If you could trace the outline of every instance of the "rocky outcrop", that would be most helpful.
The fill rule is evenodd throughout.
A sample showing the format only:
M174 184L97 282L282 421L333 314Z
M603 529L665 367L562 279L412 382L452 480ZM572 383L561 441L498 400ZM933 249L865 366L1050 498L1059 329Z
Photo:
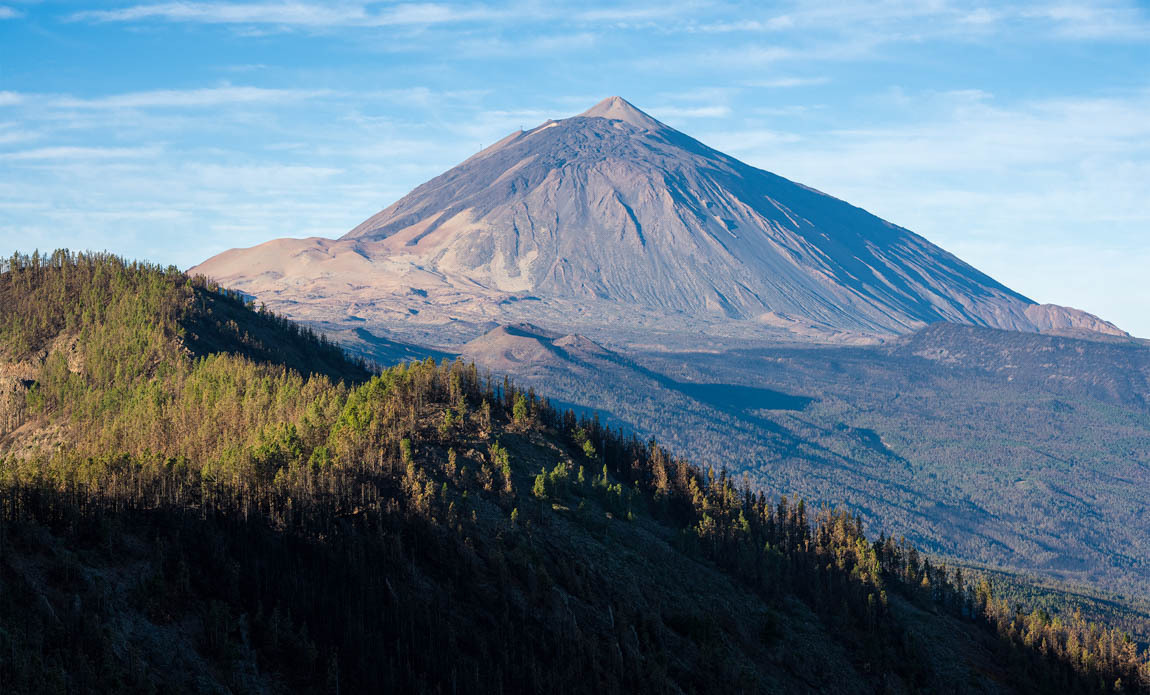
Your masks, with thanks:
M1052 304L1038 304L1026 307L1026 317L1039 332L1076 334L1089 333L1123 337L1130 337L1127 333L1113 324L1081 310Z
M79 346L79 336L65 333L55 337L48 346L23 359L7 359L0 353L0 454L12 449L15 443L24 448L48 448L58 440L59 428L52 428L48 431L29 432L27 437L20 437L20 431L32 414L28 407L28 395L36 386L42 376L45 364L54 356L58 356L64 360L70 373L81 373L84 368L84 358Z

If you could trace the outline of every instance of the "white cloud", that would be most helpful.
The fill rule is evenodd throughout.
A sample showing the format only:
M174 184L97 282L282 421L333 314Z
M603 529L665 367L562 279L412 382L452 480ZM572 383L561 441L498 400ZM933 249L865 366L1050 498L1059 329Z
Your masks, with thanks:
M61 108L99 109L182 107L211 107L229 104L266 103L302 100L332 95L330 90L275 89L239 86L224 86L222 87L187 90L160 90L136 92L89 99L70 97L52 97L48 99L50 105Z
M795 2L783 5L761 6L740 15L700 3L646 2L624 7L592 7L587 9L529 3L511 7L465 3L406 2L382 6L370 1L330 3L286 0L279 2L170 2L138 4L114 9L80 11L70 19L91 22L161 22L235 25L260 36L268 30L259 27L317 29L348 27L447 27L483 22L509 27L544 22L567 28L577 24L624 30L647 26L665 32L758 34L873 47L898 42L919 42L937 38L976 39L1023 31L1076 40L1150 40L1150 19L1144 6L1121 0L1053 4L1040 1L1007 4L990 9L979 0L898 0L819 2ZM543 41L548 32L535 30L529 38ZM757 62L771 62L758 55Z
M542 109L521 109L515 110L485 109L460 122L449 125L451 132L486 146L491 144L520 128L529 129L538 125L554 115Z
M701 23L694 28L700 31L721 33L742 32L751 33L803 31L868 31L880 28L887 30L909 24L923 24L926 19L935 23L935 29L955 18L965 14L954 2L938 1L895 0L863 1L840 0L836 2L796 2L788 10L763 18L748 18Z
M336 4L299 2L240 3L224 2L173 2L139 5L111 10L90 10L72 14L74 20L101 22L135 22L147 20L217 24L266 24L286 26L315 27L417 25L428 25L490 19L504 14L482 7L459 7L430 3L410 3L393 5L374 12L365 4Z
M725 103L729 101L731 97L739 91L736 87L701 86L692 88L658 93L657 97L672 102L700 102L713 103L720 102Z
M781 77L772 79L747 81L747 86L754 87L775 89L776 88L791 88L826 84L831 81L826 77Z
M7 19L12 19L22 17L23 13L13 8L5 6L0 6L0 20Z
M734 132L727 136L716 134L704 137L703 141L721 151L729 152L744 151L760 151L767 148L772 148L782 145L798 142L804 138L797 134L761 128L756 129L745 129Z
M660 3L644 6L622 7L588 10L576 13L573 18L579 21L590 22L632 22L662 18L679 14L686 8L669 3Z
M1150 21L1144 8L1113 3L1074 4L1065 3L1054 5L1043 5L1019 11L1019 15L1024 18L1048 21L1053 25L1057 34L1071 39L1150 39Z
M801 103L799 104L794 104L775 106L768 106L752 107L747 110L747 116L754 116L791 117L808 114L826 108L822 104L807 104Z
M956 19L960 24L964 24L980 26L987 26L995 24L1003 19L1005 15L1003 12L990 10L984 7L979 7L961 15Z
M323 25L344 24L363 19L365 14L363 7L346 9L303 3L209 3L176 2L170 3L139 5L111 10L88 10L73 14L71 19L101 22L128 22L154 19L177 22L220 23L261 23Z
M161 152L160 148L152 146L146 147L92 147L70 146L55 146L5 153L0 154L0 160L21 161L62 160L72 161L118 159L133 159L154 157Z
M730 107L720 105L718 106L682 107L668 106L653 108L651 112L661 119L683 119L716 118L724 117L730 115Z
M950 110L937 120L872 129L839 130L831 133L837 141L850 144L856 161L867 163L870 168L911 167L919 171L949 172L962 171L1004 171L1023 166L1044 165L1060 162L1081 162L1090 157L1146 151L1150 131L1150 119L1144 117L1150 107L1150 97L1142 95L1125 99L1068 99L1035 101L1009 108L994 106L981 92L948 92L918 101L916 107L937 111L940 103Z
M648 57L637 60L636 65L646 70L674 73L685 77L700 73L712 76L719 70L729 77L750 77L783 63L790 63L802 66L817 62L833 62L846 63L872 58L881 45L890 40L889 36L880 37L861 31L839 37L823 37L813 34L817 38L797 42L788 36L774 36L771 41L715 42L708 42L705 49Z
M516 56L563 53L591 48L597 43L598 38L596 34L589 32L577 32L579 33L520 37L512 39L490 36L459 41L458 45L464 55L479 56Z
M977 0L885 0L860 2L848 0L835 2L796 2L790 8L766 17L706 20L685 25L686 31L715 33L834 35L870 38L876 44L906 41L918 42L934 38L979 38L1020 31L1069 39L1134 40L1150 38L1150 19L1145 6L1121 0L1052 3L1043 1L1002 3L992 9Z
M242 182L259 182L255 185L265 191L279 189L293 189L298 186L313 185L323 179L329 179L346 172L342 168L299 165L225 165L210 163L191 163L182 169L190 186L225 186L229 188Z
M4 123L0 123L0 145L28 142L40 138L40 133L16 127L15 124Z
M721 21L701 24L691 27L691 30L709 33L758 32L777 31L792 28L794 24L794 18L788 15L781 15L765 20L748 19L732 21Z
M527 3L512 7L489 6L472 3L404 2L376 9L378 2L354 2L332 3L297 1L278 2L174 2L142 4L108 10L88 10L71 14L72 20L98 22L127 22L160 21L179 23L254 25L319 28L334 27L431 26L483 21L498 21L514 23L560 20L565 23L606 25L627 28L683 14L698 7L693 3L648 3L631 6L583 9Z

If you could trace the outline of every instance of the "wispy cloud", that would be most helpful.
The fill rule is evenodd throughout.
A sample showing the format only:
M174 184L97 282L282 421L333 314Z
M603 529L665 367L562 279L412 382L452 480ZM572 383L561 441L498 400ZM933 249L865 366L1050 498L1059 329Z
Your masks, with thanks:
M621 29L652 26L662 32L790 36L798 38L866 37L871 45L941 38L978 38L1016 31L1025 26L1065 39L1116 40L1150 40L1150 17L1145 6L1121 0L1100 0L1076 3L1020 2L990 8L978 0L899 0L773 3L743 17L696 3L642 2L628 6L576 8L529 3L511 7L470 3L412 2L384 5L374 2L313 2L298 0L277 2L171 2L138 4L112 9L78 11L69 16L71 20L100 23L162 22L239 25L260 33L259 27L302 28L378 27L397 26L430 27L499 22L501 26L522 26L532 23L561 21L560 29L585 26ZM0 17L21 15L18 11L0 6Z
M148 20L217 24L264 24L307 27L429 25L490 19L505 13L481 6L458 6L430 3L413 3L393 5L376 11L371 10L367 4L290 2L263 3L199 2L173 2L167 3L137 5L119 9L81 11L70 16L73 20L101 22L132 22Z
M40 133L33 131L21 128L16 124L4 123L0 123L0 145L29 142L40 138Z
M680 107L670 106L658 107L651 110L660 118L672 120L679 119L720 118L730 115L731 111L728 106L720 105L716 106Z
M18 18L23 16L23 12L7 6L0 6L0 20Z
M635 22L663 18L682 14L686 8L681 5L668 2L628 7L614 7L598 9L590 9L574 13L573 19L586 22Z
M660 99L670 102L684 102L695 103L702 102L710 104L719 103L726 103L740 90L736 87L718 86L712 86L708 85L663 92L657 95Z
M598 36L591 32L576 32L578 33L511 38L506 38L491 36L464 40L458 44L463 54L475 56L516 56L560 53L588 49L597 44Z
M831 80L827 77L780 77L772 79L747 81L746 85L750 87L766 88L770 89L787 88L791 88L827 84Z
M37 161L52 160L73 162L94 160L151 158L157 156L162 150L158 147L94 147L72 146L58 146L41 148L5 153L0 153L0 160L17 161Z
M220 69L230 72L253 72L265 70L269 67L267 64L259 63L255 63L251 64L242 64L226 66Z
M112 108L211 107L229 104L272 103L316 98L332 95L332 90L275 89L245 86L225 86L221 87L186 90L160 90L136 92L97 98L52 97L47 100L54 106L65 108L90 108L95 109Z
M707 137L707 143L732 152L738 150L744 153L749 152L759 152L798 142L803 139L799 134L761 128L740 129L726 137ZM730 145L737 140L739 144L737 148ZM747 157L753 161L759 157Z
M1046 99L1009 107L996 106L987 93L975 90L961 90L910 98L911 108L941 113L937 120L879 128L838 130L830 133L836 141L852 143L855 161L866 161L873 167L910 167L920 172L993 171L1008 171L1020 167L1150 151L1150 119L1144 118L1150 107L1150 97L1141 94L1125 98Z
M701 23L690 27L691 30L707 33L758 32L769 31L778 31L792 28L794 24L794 18L788 15L780 15L766 20L756 19L743 19L732 21L722 21Z
M42 124L70 129L113 128L121 130L135 123L140 125L149 120L146 113L157 112L150 125L171 130L187 124L198 109L216 109L217 118L239 117L242 113L228 108L277 107L293 102L337 99L348 95L325 89L283 89L246 86L222 86L185 90L152 90L91 97L79 97L74 95L27 92L0 92L0 107L9 107ZM404 90L394 90L378 98L402 99L408 97ZM368 92L358 98L371 99L373 94Z
M1083 2L1026 2L1004 3L992 8L976 0L883 0L862 2L846 0L838 2L796 2L779 10L763 12L769 16L693 22L686 27L689 31L705 33L762 33L778 35L802 32L817 32L872 36L880 42L919 41L938 37L975 38L1016 31L1025 26L1043 33L1069 39L1121 40L1150 38L1150 17L1145 6L1120 0L1098 0Z
M566 27L572 24L630 27L685 14L689 9L698 9L694 3L639 3L634 5L587 8L552 6L528 3L512 7L463 2L406 2L378 8L379 2L225 2L174 2L141 4L109 10L89 10L73 13L70 18L77 21L102 22L131 22L152 21L215 24L269 25L303 27L373 27L407 25L431 26L469 22L503 20L513 23L561 19Z
M1145 7L1131 6L1109 3L1080 4L1062 3L1054 5L1043 5L1018 11L1018 15L1023 18L1047 21L1053 25L1057 34L1074 39L1122 39L1143 40L1150 39L1150 18Z
M421 86L369 90L293 89L226 85L184 90L151 90L84 97L74 95L27 92L0 92L0 106L8 105L14 124L38 124L38 130L57 135L68 133L69 141L83 133L100 133L101 139L134 140L149 136L164 139L202 136L204 132L203 112L210 109L213 138L226 132L252 132L253 128L269 136L283 126L291 129L292 118L283 119L285 114L324 113L328 119L359 119L356 126L366 126L373 120L394 128L396 110L409 112L412 117L428 123L435 122L439 111L472 112L490 91L480 89L436 90ZM319 134L308 124L306 131L295 133L315 140ZM366 112L378 112L383 108L391 116L367 116Z

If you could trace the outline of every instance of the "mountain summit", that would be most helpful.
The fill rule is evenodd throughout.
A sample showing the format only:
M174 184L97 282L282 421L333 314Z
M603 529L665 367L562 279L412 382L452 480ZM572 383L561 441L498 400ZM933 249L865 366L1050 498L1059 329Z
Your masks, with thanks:
M279 240L218 255L194 269L304 319L433 326L452 321L475 328L490 322L530 321L542 325L590 325L607 332L645 327L687 332L706 327L716 334L758 335L764 331L813 336L901 334L941 321L1026 331L1066 329L1121 333L1116 327L1081 311L1034 303L917 235L837 199L727 156L664 124L615 95L576 116L511 134L408 194L338 239Z
M590 118L594 117L622 121L638 128L648 130L658 130L666 128L663 124L646 114L624 99L618 96L613 96L605 99L583 113L579 114L579 117Z

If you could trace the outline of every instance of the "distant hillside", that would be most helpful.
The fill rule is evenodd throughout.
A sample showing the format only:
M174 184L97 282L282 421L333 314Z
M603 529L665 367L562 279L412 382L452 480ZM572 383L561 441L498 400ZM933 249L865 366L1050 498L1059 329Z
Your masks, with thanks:
M588 392L584 402L555 391L556 397L579 403L600 403L612 416L658 438L671 449L705 462L735 460L734 470L761 485L848 505L873 525L913 539L920 547L964 561L1086 584L1136 597L1150 592L1150 467L1150 348L1136 341L1097 341L940 324L889 344L863 347L765 347L716 352L630 354L636 364L677 384L710 384L712 400L697 399L661 411L641 396L649 390L636 379L588 380L584 391L611 391L611 398ZM800 407L778 403L774 392L807 401Z
M620 343L646 340L636 329L673 333L680 343L700 335L829 341L907 333L940 321L1024 331L1077 330L1123 335L1117 327L1079 310L1034 303L918 235L825 194L738 161L668 127L616 96L581 114L510 135L410 192L339 239L281 239L220 254L192 269L254 295L294 317L310 321L365 322L368 329L386 326L419 343L462 343L475 337L489 321L510 324L524 321Z
M697 468L652 443L620 436L457 362L412 362L372 375L322 340L177 272L103 256L56 254L48 258L13 256L0 275L0 354L13 389L0 439L0 680L5 692L843 692L1138 692L1150 689L1150 666L1126 636L1068 615L1018 612L980 578L933 563L904 542L865 539L858 517L764 496L721 471ZM286 365L294 359L324 365L305 374ZM595 351L581 341L554 339L560 348Z
M893 346L891 352L900 356L920 358L948 366L997 375L1011 382L1018 381L1070 396L1084 396L1120 405L1150 409L1150 342L1114 336L1105 339L1077 334L1049 336L977 329L965 326L937 324L907 337Z

